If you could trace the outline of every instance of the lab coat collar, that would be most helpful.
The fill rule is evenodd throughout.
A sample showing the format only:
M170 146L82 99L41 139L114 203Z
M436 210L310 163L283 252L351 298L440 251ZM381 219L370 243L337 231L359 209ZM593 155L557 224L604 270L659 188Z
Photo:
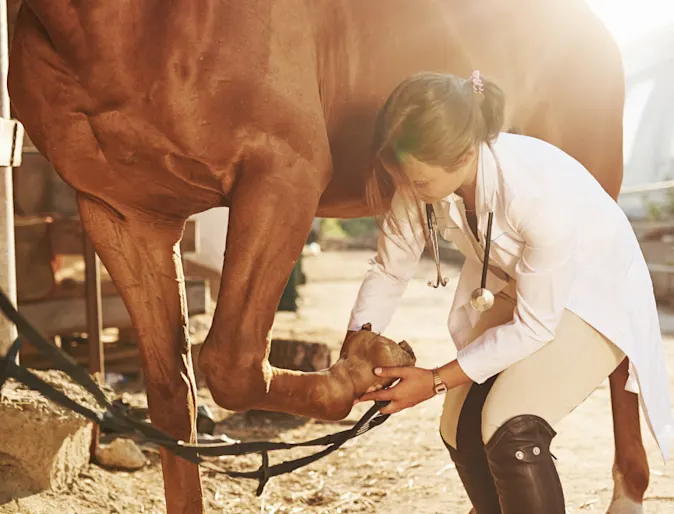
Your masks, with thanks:
M492 147L486 143L482 143L479 148L476 182L476 195L475 202L478 227L479 243L484 248L489 212L493 212L495 205L495 200L499 170L498 162ZM459 203L463 204L463 200L456 193L452 193L440 202L449 204L448 214L452 220L464 233L468 234L470 229L464 222Z
M479 147L476 182L476 194L475 203L478 215L486 215L494 209L495 201L496 184L499 166L492 147L486 143L482 143ZM459 203L463 203L462 198L455 193L452 193L440 201L440 203L447 203L455 206ZM451 210L458 215L459 210ZM452 216L454 222L458 221Z
M478 214L486 216L489 212L493 212L495 203L496 184L498 177L498 170L499 166L492 146L486 143L480 145L479 151L477 175L476 186L476 207Z

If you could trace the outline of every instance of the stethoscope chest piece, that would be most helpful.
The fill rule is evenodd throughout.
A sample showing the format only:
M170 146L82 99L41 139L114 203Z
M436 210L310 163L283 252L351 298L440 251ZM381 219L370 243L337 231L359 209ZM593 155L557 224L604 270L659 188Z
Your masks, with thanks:
M478 312L485 312L493 306L495 297L491 291L485 288L478 288L472 292L470 302L471 306Z

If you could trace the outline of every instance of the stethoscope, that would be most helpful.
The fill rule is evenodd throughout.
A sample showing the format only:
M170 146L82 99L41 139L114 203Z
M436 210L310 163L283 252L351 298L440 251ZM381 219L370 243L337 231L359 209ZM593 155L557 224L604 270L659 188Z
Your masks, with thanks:
M470 302L471 306L478 312L484 312L490 309L494 303L494 294L486 288L486 284L490 252L490 248L493 216L493 211L488 212L488 219L482 273L480 287L472 292ZM437 234L437 222L434 209L431 204L426 204L426 219L432 246L433 256L436 264L437 274L436 282L428 281L427 285L434 288L447 285L448 279L442 276L440 264ZM484 161L482 164L482 172L484 175Z

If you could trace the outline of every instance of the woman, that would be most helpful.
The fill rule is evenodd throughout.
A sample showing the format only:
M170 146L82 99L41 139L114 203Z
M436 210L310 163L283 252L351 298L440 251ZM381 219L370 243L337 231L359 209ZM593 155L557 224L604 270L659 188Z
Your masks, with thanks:
M453 241L466 258L447 325L458 351L456 360L434 369L396 368L374 370L377 374L401 379L393 388L365 394L359 401L390 400L383 413L394 413L438 394L446 394L439 430L477 514L564 514L563 491L548 447L556 432L551 428L575 408L628 356L630 360L630 379L626 387L640 394L650 427L666 459L673 426L657 312L649 273L630 223L617 204L581 164L557 148L536 138L501 132L504 121L504 95L498 86L475 73L468 79L437 73L415 74L396 88L378 116L375 136L376 164L367 187L369 203L378 212L393 192L391 207L381 226L378 253L364 279L350 319L349 330L357 330L367 322L379 333L386 328L427 243L435 244L433 217L442 236ZM475 292L483 275L483 288ZM488 266L481 265L486 252Z

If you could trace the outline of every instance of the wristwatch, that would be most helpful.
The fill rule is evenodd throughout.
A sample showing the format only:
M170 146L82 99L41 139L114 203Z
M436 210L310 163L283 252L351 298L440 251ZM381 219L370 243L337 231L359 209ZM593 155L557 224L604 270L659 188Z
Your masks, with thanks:
M445 383L441 379L438 372L437 368L432 370L434 387L435 394L438 395L446 393L448 389Z

